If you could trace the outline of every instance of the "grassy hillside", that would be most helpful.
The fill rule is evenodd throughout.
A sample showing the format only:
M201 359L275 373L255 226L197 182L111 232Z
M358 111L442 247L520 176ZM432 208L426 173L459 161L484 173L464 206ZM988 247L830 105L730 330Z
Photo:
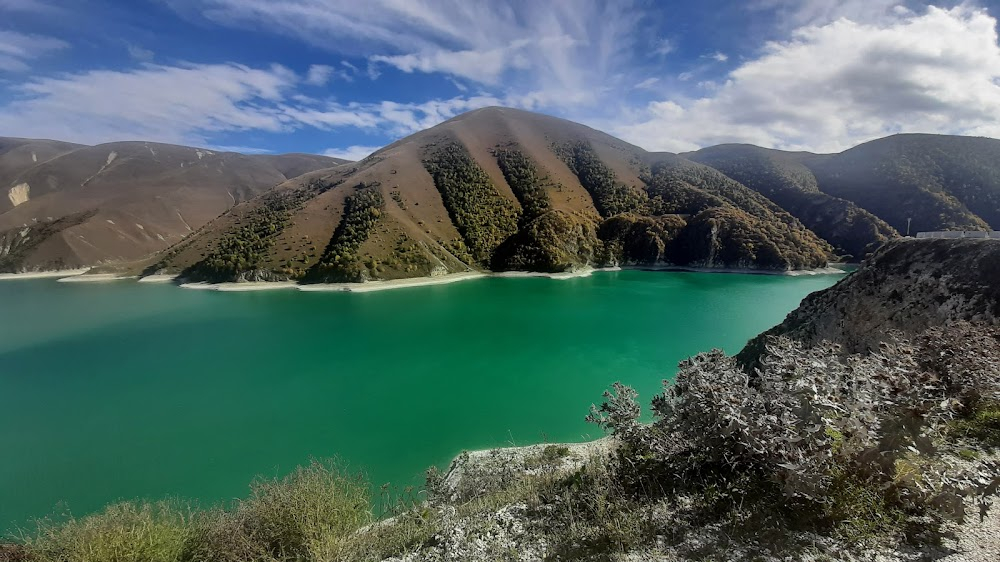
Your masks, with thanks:
M251 156L186 147L140 142L113 143L91 147L46 141L0 139L0 192L0 238L10 239L28 227L33 230L31 248L23 246L16 255L5 251L4 269L8 271L43 269L58 264L69 267L140 258L175 243L235 205L303 172L339 165L342 161L321 156L301 155Z
M745 145L722 145L683 155L649 152L591 128L557 118L508 108L493 107L472 111L394 143L353 164L302 154L251 156L148 143L118 143L93 147L0 138L0 178L5 161L12 179L0 207L0 254L8 271L100 263L118 271L162 271L207 281L285 280L356 281L403 278L475 270L526 270L556 272L597 266L626 265L792 270L823 266L831 258L859 260L905 230L910 219L912 232L942 229L986 229L1000 220L1000 140L926 135L896 135L834 155L789 153ZM17 240L25 228L35 228L30 246Z
M264 232L239 217L273 207L272 195L261 196L221 217L183 245L199 251L176 251L158 264L161 269L204 280L297 279L308 281L363 281L482 269L560 272L588 266L631 264L757 268L783 270L823 266L831 248L772 202L713 169L674 156L654 155L593 129L556 118L505 108L489 108L473 111L392 144L356 164L325 173L336 186L324 191L310 189L315 173L283 184L278 191L295 194L296 204L283 207L275 227ZM242 249L250 253L242 258L225 259L226 267L207 266ZM356 190L364 189L363 205Z
M817 181L811 170L796 159L795 155L748 145L721 145L683 155L687 158L710 166L766 197L797 218L808 228L833 246L837 254L847 259L859 260L898 233L884 221L850 201L829 195L820 191Z
M869 142L837 155L805 157L800 160L815 174L822 192L852 201L886 221L901 233L906 231L907 219L912 219L911 231L954 230L980 230L1000 226L1000 141L993 139L936 135L907 134L893 136Z

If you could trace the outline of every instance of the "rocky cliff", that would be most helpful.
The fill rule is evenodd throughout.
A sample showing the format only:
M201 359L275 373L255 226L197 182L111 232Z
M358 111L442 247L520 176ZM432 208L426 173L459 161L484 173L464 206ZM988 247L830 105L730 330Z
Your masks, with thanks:
M745 364L754 364L768 337L782 335L810 344L828 340L841 344L850 352L865 351L880 342L891 331L913 334L950 321L965 320L996 325L1000 318L1000 242L992 240L955 239L951 240L900 239L889 243L864 262L859 270L831 288L811 295L779 325L753 339L740 354L739 359Z

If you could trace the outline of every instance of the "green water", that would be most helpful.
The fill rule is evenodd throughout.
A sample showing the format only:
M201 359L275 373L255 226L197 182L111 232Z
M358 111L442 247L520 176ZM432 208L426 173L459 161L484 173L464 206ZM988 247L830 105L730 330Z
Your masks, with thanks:
M734 353L752 336L779 322L808 293L833 285L837 276L791 277L625 271L569 280L490 278L448 285L363 294L279 292L223 293L123 282L107 284L66 284L44 279L0 282L0 530L64 508L81 515L120 498L180 496L210 503L245 495L254 474L278 475L311 458L338 456L354 468L366 470L375 483L412 484L429 464L444 465L461 450L544 441L577 441L598 437L598 430L582 421L590 405L616 379L638 388L645 404L684 357L717 346Z

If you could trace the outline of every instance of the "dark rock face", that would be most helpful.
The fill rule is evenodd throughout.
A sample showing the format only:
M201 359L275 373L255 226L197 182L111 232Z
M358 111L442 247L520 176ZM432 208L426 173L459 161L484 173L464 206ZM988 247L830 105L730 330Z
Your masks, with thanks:
M841 344L849 352L860 352L879 344L891 330L913 335L930 327L961 320L997 325L1000 321L1000 241L963 239L949 240L902 239L889 243L864 262L859 270L831 288L811 295L779 325L753 339L737 356L744 365L754 365L762 352L768 336L784 336L812 344L826 339Z

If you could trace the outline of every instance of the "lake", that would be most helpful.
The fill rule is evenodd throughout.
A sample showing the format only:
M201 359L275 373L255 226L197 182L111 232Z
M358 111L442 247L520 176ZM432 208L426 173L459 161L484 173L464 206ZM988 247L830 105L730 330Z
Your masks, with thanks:
M600 429L583 422L589 407L616 380L636 387L645 406L683 358L718 346L734 354L754 335L780 322L807 294L833 285L840 276L785 277L760 275L622 271L566 280L535 278L485 278L453 284L368 293L305 293L294 291L223 293L122 281L103 284L59 283L54 280L0 281L0 530L67 509L80 516L120 498L188 497L209 504L246 495L254 475L277 476L312 458L339 457L353 469L364 470L375 484L390 482L399 487L420 483L428 465L444 466L462 450L547 441L579 441L600 437Z

